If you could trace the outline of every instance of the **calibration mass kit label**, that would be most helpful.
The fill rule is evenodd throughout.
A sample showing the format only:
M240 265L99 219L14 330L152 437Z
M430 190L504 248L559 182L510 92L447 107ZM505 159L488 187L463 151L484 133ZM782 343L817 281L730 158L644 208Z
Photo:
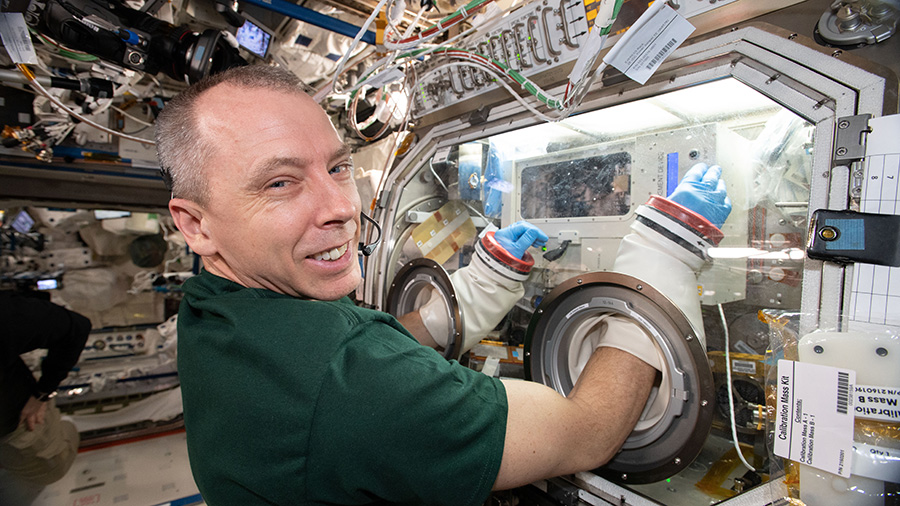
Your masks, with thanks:
M853 370L843 369L787 360L778 360L777 406L774 449L776 455L848 478L851 473L851 457L853 450L854 399L856 374Z

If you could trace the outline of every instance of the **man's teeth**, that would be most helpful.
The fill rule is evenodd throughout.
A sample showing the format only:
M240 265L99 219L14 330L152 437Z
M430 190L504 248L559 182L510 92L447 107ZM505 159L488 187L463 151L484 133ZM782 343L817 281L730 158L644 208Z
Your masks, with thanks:
M346 251L349 245L345 244L340 247L333 249L313 255L313 259L321 261L322 260L335 260L340 258Z

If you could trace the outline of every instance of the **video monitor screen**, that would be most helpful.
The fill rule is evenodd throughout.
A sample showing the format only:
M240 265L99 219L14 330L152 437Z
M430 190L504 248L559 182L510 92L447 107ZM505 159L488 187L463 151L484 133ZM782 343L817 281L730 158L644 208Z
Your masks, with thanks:
M21 210L16 216L12 222L11 227L16 231L24 234L30 232L35 222L33 218L24 210Z
M95 219L100 220L119 218L127 217L131 216L131 211L111 210L94 210L93 213Z
M261 58L265 58L268 52L272 36L270 32L248 19L244 23L238 30L236 34L236 38L239 44L247 50Z
M56 279L38 279L37 282L37 290L51 290L59 288L59 281Z

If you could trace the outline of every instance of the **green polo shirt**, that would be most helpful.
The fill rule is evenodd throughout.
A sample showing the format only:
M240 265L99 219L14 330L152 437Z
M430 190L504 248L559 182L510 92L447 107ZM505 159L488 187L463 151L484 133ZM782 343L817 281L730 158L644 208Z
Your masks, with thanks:
M263 289L251 289L205 272L185 282L178 322L178 363L191 468L201 493L209 506L269 504L391 504L452 505L483 504L498 474L506 431L507 401L502 382L443 359L438 353L417 343L390 314L356 307L347 297L334 302L302 300Z

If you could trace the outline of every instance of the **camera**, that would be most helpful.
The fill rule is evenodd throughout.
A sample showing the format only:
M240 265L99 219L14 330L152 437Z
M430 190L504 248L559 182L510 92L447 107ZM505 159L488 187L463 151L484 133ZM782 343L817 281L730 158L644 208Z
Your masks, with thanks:
M101 3L90 0L32 0L24 13L26 21L35 30L52 38L66 47L86 52L123 67L152 74L162 72L176 80L193 83L207 76L231 67L247 64L236 48L228 44L219 30L208 29L198 33L186 26L176 26L114 1Z

